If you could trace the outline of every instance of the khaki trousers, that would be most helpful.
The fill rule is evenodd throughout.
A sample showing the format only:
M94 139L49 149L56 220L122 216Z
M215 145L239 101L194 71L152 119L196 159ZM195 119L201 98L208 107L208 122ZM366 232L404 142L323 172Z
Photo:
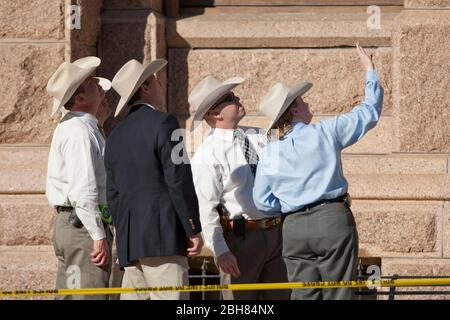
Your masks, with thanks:
M145 257L141 259L133 266L125 267L125 271L122 283L122 288L140 288L164 286L177 286L188 285L188 268L187 257L183 256L168 256L166 257ZM133 293L121 294L121 300L189 300L189 292L161 291L162 292Z
M69 212L62 212L57 215L55 222L53 237L53 243L56 256L58 260L58 266L56 284L57 289L99 288L108 287L108 282L111 266L110 262L108 266L100 268L94 265L91 260L90 255L93 249L93 241L85 227L79 228L75 228L68 222ZM72 300L99 300L108 299L108 295L71 295L69 296L56 296L56 299ZM105 230L111 248L112 236L108 226Z

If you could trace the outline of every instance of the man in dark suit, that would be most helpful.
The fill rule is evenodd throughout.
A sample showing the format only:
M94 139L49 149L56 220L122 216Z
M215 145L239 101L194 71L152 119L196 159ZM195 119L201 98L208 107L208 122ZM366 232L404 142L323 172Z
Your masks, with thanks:
M189 164L177 161L178 153L171 152L179 141L172 141L171 136L179 127L177 120L170 114L154 109L161 105L163 96L160 84L154 74L165 66L167 61L159 59L145 66L135 60L130 60L118 72L113 79L112 86L121 96L115 115L126 116L111 133L107 141L105 155L105 164L107 172L107 189L108 205L116 228L119 263L125 270L122 287L176 286L188 284L188 271L187 256L191 257L199 254L203 245L197 197L193 186L191 169ZM188 293L162 291L143 294L122 294L121 299L188 299Z

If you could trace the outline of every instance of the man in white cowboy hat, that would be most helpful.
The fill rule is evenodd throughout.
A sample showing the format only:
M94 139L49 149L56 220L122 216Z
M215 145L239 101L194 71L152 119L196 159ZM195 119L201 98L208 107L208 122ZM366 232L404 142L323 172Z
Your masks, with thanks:
M283 255L291 282L338 281L355 281L358 252L358 236L355 221L350 208L350 200L347 194L348 184L343 174L341 155L343 149L357 142L372 128L376 125L380 117L383 103L383 91L371 57L357 44L357 53L366 72L365 100L348 113L325 119L316 124L310 124L313 116L302 96L312 87L311 83L305 82L290 88L280 82L272 87L262 101L260 106L261 112L271 120L269 128L279 130L279 140L271 142L262 150L253 193L256 206L268 215L283 213L286 217L283 228ZM293 289L292 299L354 299L352 288Z
M65 109L65 113L54 132L48 162L46 195L50 204L58 213L55 221L54 236L54 248L58 259L57 288L78 288L107 287L110 270L110 254L111 232L102 220L99 204L106 204L106 174L103 161L104 146L105 142L99 129L96 117L105 94L98 81L107 84L108 80L95 78L93 74L100 63L100 59L96 57L85 57L72 63L63 62L49 80L47 86L48 93L54 98L52 116ZM106 295L79 295L62 297L68 299L107 299Z
M189 163L178 163L172 157L172 151L179 142L171 140L172 134L180 128L175 117L165 112L160 112L156 108L161 107L163 96L160 83L154 75L166 65L167 61L158 58L146 66L135 60L130 60L116 74L111 85L121 96L115 115L125 117L114 129L108 138L105 155L105 161L107 172L108 205L116 228L116 235L120 266L126 269L121 287L179 286L188 284L188 268L187 257L199 254L203 244L198 208L198 202L193 184L191 169ZM143 294L122 294L121 299L187 299L189 294L185 292L160 291Z
M198 148L192 160L194 183L199 201L201 221L206 244L213 252L222 277L222 284L277 282L287 282L287 273L281 254L281 217L268 218L259 212L253 203L252 194L254 175L258 161L257 149L266 144L266 139L253 128L245 132L237 126L245 114L245 110L239 98L231 91L245 80L236 76L222 82L212 76L208 76L195 87L189 97L190 106L195 110L191 130L195 129L204 119L212 129L211 133ZM254 290L252 291L223 291L223 299L289 299L290 290Z

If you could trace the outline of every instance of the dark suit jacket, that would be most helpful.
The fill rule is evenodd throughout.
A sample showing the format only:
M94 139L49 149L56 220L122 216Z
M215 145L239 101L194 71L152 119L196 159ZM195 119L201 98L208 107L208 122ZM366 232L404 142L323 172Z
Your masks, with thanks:
M171 159L172 150L181 142L171 140L172 131L179 128L177 120L170 114L156 111L145 105L139 105L113 130L106 143L105 160L107 175L107 194L108 204L116 229L116 239L119 257L119 265L123 267L140 258L145 257L187 255L187 237L201 232L198 203L193 184L191 168L189 163L175 164Z

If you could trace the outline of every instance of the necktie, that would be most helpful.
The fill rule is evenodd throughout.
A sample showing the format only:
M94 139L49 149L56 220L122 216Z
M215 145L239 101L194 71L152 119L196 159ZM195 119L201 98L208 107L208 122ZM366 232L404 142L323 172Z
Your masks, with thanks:
M253 175L255 175L257 166L259 159L258 155L256 151L250 143L248 137L240 130L235 130L234 133L234 137L238 139L239 143L244 154L246 160L249 165Z

